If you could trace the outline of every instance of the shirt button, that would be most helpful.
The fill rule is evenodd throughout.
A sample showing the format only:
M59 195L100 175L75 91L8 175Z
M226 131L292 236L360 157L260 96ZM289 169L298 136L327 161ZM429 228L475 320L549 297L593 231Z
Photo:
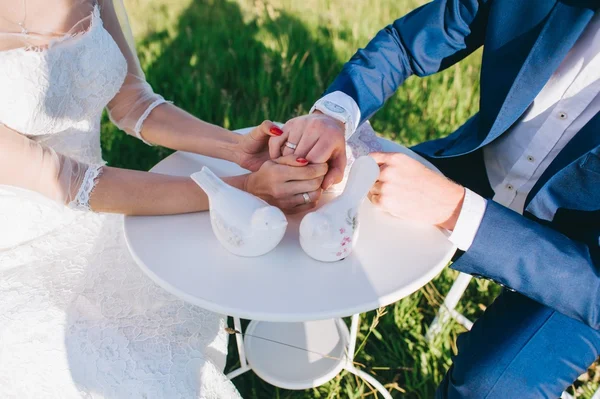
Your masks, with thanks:
M534 162L535 160L535 158L533 156L529 155L526 157L529 162Z
M568 118L568 114L566 112L562 111L561 110L558 114L558 117L562 120L566 120Z
M506 187L507 190L512 191L514 188L514 186L510 184L507 184Z

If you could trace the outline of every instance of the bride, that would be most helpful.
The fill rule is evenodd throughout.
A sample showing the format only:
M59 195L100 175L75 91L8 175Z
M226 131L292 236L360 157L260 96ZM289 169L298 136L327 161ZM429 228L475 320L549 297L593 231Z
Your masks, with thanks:
M261 197L288 211L301 211L312 206L320 195L320 185L328 167L324 164L308 165L306 160L289 156L270 161L268 155L268 137L282 134L280 129L266 120L248 136L239 136L222 128L202 122L154 93L141 72L121 0L13 0L0 2L0 214L0 398L69 398L73 397L146 398L238 398L236 388L222 375L227 347L224 317L186 304L159 288L141 273L125 248L120 215L160 215L207 210L208 201L204 193L187 177L176 177L107 167L101 158L100 123L102 109L107 108L113 124L148 144L199 153L232 161L252 172L245 175L226 178L229 183ZM309 193L310 203L305 203L304 193Z

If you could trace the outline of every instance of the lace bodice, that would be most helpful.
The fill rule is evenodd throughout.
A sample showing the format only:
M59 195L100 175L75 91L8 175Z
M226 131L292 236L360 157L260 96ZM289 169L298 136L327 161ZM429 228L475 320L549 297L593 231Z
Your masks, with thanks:
M143 140L141 132L144 121L155 107L166 101L154 92L146 81L127 31L127 18L120 0L31 0L22 4L32 6L26 32L11 32L10 9L5 3L0 3L0 28L0 86L6 95L0 97L0 184L15 186L38 192L56 201L76 209L89 210L88 200L104 164L101 157L99 134L102 110L106 107L112 121L126 132ZM8 172L11 167L17 172Z
M45 45L34 47L21 47L0 51L0 87L5 95L0 95L0 195L4 194L0 202L11 202L3 209L12 209L4 214L0 208L0 219L13 223L23 214L34 213L44 216L35 222L30 219L10 234L0 234L0 248L9 247L44 234L58 227L56 221L64 221L69 211L50 206L23 194L22 190L16 190L16 195L6 195L13 185L39 192L61 203L68 203L72 209L89 210L89 199L103 167L100 143L100 122L103 109L108 106L111 117L119 126L140 138L141 126L152 109L165 100L154 93L145 81L135 54L125 41L123 32L118 22L113 3L102 0L103 8L94 0L78 0L76 9L90 7L83 29L54 38ZM110 27L106 28L104 17L109 21Z
M19 48L0 52L0 86L7 95L0 95L0 121L8 127L53 150L88 166L81 178L82 182L75 199L77 204L86 204L99 172L99 168L103 163L100 145L100 122L103 109L119 90L127 73L127 63L118 46L103 25L97 4L93 10L91 21L88 30L74 36L66 36L50 43L47 48L39 49ZM30 195L24 196L22 190L13 190L4 186L0 192L6 193L0 200L6 204L0 211L0 217L6 225L18 226L12 232L0 234L0 248L13 246L51 231L63 225L64 221L72 218L67 210L53 206L45 201ZM38 214L37 221L23 216L28 214ZM7 191L14 191L17 195L8 195Z
M127 74L127 63L111 35L104 29L97 5L93 11L92 19L88 30L74 36L68 36L50 43L46 49L31 49L19 48L0 52L0 63L3 73L0 74L0 87L13 95L0 97L0 120L13 129L29 136L59 135L64 132L74 129L88 131L96 126L103 109L119 90Z

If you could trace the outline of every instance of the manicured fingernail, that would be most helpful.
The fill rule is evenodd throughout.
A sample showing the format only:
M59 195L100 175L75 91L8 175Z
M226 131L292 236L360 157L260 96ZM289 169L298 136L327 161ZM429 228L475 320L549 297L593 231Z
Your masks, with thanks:
M304 158L297 158L297 162L303 164L309 163L308 162L308 160Z
M279 127L275 126L274 126L269 129L270 133L276 136L280 136L284 133L283 132Z

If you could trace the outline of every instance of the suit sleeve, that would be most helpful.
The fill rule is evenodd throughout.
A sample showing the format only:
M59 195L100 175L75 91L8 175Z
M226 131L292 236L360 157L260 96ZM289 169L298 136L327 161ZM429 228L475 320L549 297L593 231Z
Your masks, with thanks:
M488 199L483 218L470 248L453 264L452 268L469 274L486 276L570 317L581 321L595 329L600 329L600 248L597 242L586 243L574 240L549 227L521 215Z
M396 21L379 32L364 49L360 49L344 66L344 68L324 94L340 91L354 99L360 109L361 123L370 118L385 102L407 78L414 74L422 77L438 72L458 62L483 44L489 6L485 0L437 0L422 6Z

